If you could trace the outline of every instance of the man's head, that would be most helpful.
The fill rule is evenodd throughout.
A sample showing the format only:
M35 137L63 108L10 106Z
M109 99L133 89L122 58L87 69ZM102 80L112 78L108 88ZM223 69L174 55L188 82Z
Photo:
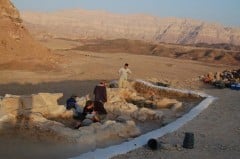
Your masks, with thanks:
M102 85L106 85L106 80L101 80L100 83Z
M93 108L94 104L95 103L91 100L89 100L87 101L85 106L88 108Z
M124 66L125 69L127 69L129 65L128 63L125 63Z

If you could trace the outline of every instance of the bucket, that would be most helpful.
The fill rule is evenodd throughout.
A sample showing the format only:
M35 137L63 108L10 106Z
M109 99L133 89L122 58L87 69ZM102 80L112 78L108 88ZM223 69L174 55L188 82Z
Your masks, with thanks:
M189 149L193 149L194 147L194 134L190 132L186 132L185 135L185 137L183 143L183 147Z
M147 144L150 149L153 150L157 150L158 148L158 141L155 139L149 139Z

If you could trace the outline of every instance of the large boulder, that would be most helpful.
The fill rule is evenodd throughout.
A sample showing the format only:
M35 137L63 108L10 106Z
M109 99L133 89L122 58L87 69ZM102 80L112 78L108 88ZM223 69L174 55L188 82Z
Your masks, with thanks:
M16 119L14 115L10 114L8 115L1 115L0 118L0 129L5 130L10 129L15 127L15 119Z
M183 105L183 103L181 102L177 102L179 103L175 103L171 108L172 111L177 111L181 109Z
M27 114L29 117L29 114L34 113L39 113L45 116L71 116L72 114L70 111L66 111L65 107L63 105L59 105L57 101L59 101L57 100L63 96L63 94L61 93L57 93L53 94L47 93L38 93L40 94L35 94L27 96L6 95L1 101L0 104L0 114L3 115L11 114L16 115L22 115Z
M132 120L132 118L130 116L126 115L121 115L117 117L116 120L117 122L126 123L128 121Z
M155 103L155 104L157 107L158 108L170 108L174 105L180 102L175 99L164 98L160 100L157 100Z
M159 110L154 110L146 108L142 108L132 114L133 118L137 119L138 120L143 122L147 120L162 120L163 116L163 112L162 112Z
M7 95L1 100L1 104L0 111L2 115L15 114L15 115L19 113L19 111L21 111L23 107L20 96L13 96Z

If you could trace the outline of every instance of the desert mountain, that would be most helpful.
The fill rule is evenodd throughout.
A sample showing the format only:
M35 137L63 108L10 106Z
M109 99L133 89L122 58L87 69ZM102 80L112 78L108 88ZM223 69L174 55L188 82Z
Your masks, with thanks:
M33 40L33 39L23 25L18 11L9 0L1 0L0 3L0 58L0 69L14 69L41 70L45 70L54 69L59 59L57 56L52 53L46 48L42 46L37 42Z
M100 11L89 11L77 9L73 10L69 10L45 13L35 12L22 12L23 20L28 28L32 30L35 34L41 38L48 36L49 37L56 37L78 39L93 39L97 38L108 39L117 39L121 38L135 40L142 40L154 42L160 42L180 44L194 44L198 43L217 44L221 43L235 45L240 45L240 28L235 28L225 27L219 24L208 23L200 21L188 19L170 18L162 18L140 14L132 15L123 15Z

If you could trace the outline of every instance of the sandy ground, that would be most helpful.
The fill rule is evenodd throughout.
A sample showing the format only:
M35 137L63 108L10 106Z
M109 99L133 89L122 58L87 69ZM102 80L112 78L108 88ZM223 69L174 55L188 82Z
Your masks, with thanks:
M161 57L141 55L134 55L121 53L117 54L97 53L63 51L59 53L67 60L61 64L61 70L46 72L33 72L20 70L18 71L6 70L0 71L0 95L11 94L21 95L42 92L49 92L54 93L63 92L64 94L61 104L70 96L74 94L81 96L85 95L89 93L91 94L94 87L100 79L110 80L118 78L118 69L126 62L128 62L133 73L130 77L130 79L157 79L170 82L171 86L176 88L201 89L205 86L200 82L198 77L209 72L221 71L230 67L208 64L195 61L173 59Z
M240 118L239 113L240 92L228 90L229 89L219 90L210 88L201 84L198 80L198 76L210 72L221 71L232 67L202 63L195 61L181 60L152 56L126 54L122 53L116 54L80 52L66 52L62 51L58 53L67 60L61 64L61 70L46 72L39 72L4 70L0 70L0 95L11 94L29 94L41 92L64 92L64 97L59 101L62 105L68 97L73 93L81 96L91 92L100 79L112 80L118 78L117 71L126 62L128 62L133 73L130 79L136 79L140 78L145 80L154 78L170 82L172 87L194 89L198 89L220 98L214 103L198 117L176 132L165 136L159 140L174 144L181 144L184 136L184 132L191 131L195 133L196 137L195 149L191 150L175 151L157 151L153 152L145 148L142 148L122 156L115 157L118 158L202 158L237 158L240 154L240 126L238 122ZM20 142L17 138L10 142L1 138L0 147L0 156L4 156L7 158L33 158L65 158L77 155L76 148L56 146L58 144L49 144L44 150L44 143L37 146L30 151L28 155L23 155L26 150L23 146L28 144ZM30 145L35 143L29 142Z

